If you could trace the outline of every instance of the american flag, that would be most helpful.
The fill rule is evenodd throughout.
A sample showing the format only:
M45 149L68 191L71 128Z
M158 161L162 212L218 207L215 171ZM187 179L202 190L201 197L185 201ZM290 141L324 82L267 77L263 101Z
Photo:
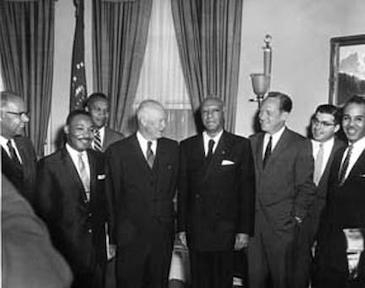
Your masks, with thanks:
M71 76L70 106L70 111L83 108L83 103L87 96L87 89L85 72L84 49L84 0L74 0L74 4L76 8L76 14L75 12L76 21L74 38L72 59Z

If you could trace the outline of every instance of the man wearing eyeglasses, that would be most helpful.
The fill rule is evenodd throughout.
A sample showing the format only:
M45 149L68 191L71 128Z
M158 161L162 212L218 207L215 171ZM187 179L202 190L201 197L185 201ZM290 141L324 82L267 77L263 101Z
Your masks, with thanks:
M317 238L317 234L321 215L326 203L327 191L327 185L330 167L335 153L338 149L344 146L344 142L337 138L336 135L340 128L340 112L338 108L333 105L325 104L317 107L316 111L312 117L310 126L312 139L312 150L315 166L314 171L313 180L317 187L316 197L308 211L308 215L304 220L301 227L296 245L297 244L295 262L296 260L295 273L295 279L296 287L301 288L307 288L310 281L314 281L311 276L311 270L314 270L313 263L313 255L311 249Z
M32 197L35 186L36 172L36 156L33 145L29 138L23 136L25 126L29 121L23 99L14 92L6 91L2 91L0 94L1 99L0 100L0 144L1 146L2 172L28 201L32 203Z

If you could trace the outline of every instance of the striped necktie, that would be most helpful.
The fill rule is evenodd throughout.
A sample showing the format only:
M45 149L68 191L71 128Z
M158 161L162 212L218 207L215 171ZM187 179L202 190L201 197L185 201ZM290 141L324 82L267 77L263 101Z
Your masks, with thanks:
M347 154L341 166L339 174L339 182L342 186L346 179L346 173L349 165L350 159L352 152L353 146L354 145L350 144L347 149Z
M94 132L94 150L98 151L102 151L102 147L100 131L101 130L97 129Z

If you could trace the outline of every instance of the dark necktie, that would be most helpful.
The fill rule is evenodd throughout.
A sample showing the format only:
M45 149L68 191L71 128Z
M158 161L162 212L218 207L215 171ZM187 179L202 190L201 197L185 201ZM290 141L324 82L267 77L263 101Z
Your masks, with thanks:
M154 160L155 160L155 156L152 149L152 143L153 142L149 141L147 143L147 149L146 156L148 164L151 169L153 168Z
M346 156L341 166L339 174L339 182L341 186L344 182L346 178L345 179L347 169L348 169L349 164L351 155L352 153L353 146L354 145L350 144L347 149L348 149L347 155Z
M8 140L7 145L9 150L10 156L10 157L14 162L15 164L20 165L21 165L21 164L15 150L14 146L12 144L11 140Z
M265 166L271 154L272 146L272 136L270 136L268 144L267 144L264 156L263 162L263 166L265 169Z
M212 139L210 139L208 143L208 153L206 157L206 161L209 162L210 162L211 159L213 155L213 150L215 143L216 142Z
M94 150L98 151L102 151L102 147L100 131L99 129L96 129L94 133Z

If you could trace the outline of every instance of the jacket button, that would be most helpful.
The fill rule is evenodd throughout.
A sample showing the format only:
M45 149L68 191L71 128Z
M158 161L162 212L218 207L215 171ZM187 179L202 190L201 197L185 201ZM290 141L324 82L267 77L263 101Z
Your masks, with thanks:
M91 234L92 233L92 229L88 229L88 233Z
M201 198L200 197L200 194L196 194L195 197L197 199Z

